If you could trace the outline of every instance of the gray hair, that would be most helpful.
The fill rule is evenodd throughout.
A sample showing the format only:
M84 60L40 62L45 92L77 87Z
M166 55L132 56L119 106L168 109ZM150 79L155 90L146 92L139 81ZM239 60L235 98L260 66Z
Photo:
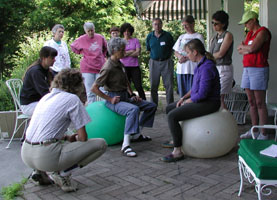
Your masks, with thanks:
M59 28L63 29L64 30L65 29L63 25L59 24L58 24L54 25L54 26L51 31L52 31L53 35L55 35L55 34Z
M108 50L109 55L111 55L115 52L120 50L120 48L124 45L126 46L127 43L125 39L118 37L113 37L115 38L111 38L108 42L107 48Z
M93 23L91 22L85 22L84 26L83 26L85 31L93 29L94 31L95 29L95 27Z

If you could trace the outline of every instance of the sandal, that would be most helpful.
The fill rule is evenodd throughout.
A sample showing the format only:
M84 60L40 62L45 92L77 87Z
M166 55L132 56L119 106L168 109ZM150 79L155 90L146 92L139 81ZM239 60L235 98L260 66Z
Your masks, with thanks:
M130 157L136 157L137 155L135 151L134 152L130 146L127 146L125 147L121 150L121 154L122 152L123 156Z
M174 148L174 145L172 139L171 141L167 141L163 143L162 142L162 147L165 148Z
M178 157L174 157L174 156L172 153L166 156L161 158L162 161L167 162L175 162L181 160L185 159L184 158L184 155Z
M140 142L151 141L152 140L149 136L145 136L141 134L140 135L137 139L131 139L131 142Z

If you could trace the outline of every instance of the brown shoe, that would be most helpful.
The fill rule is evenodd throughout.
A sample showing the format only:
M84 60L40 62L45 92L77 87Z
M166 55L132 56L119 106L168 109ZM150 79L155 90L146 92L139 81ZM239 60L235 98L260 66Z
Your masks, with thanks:
M37 170L34 170L31 176L31 178L34 182L35 183L39 185L47 185L54 184L54 182L50 179L46 173L46 172L41 171Z

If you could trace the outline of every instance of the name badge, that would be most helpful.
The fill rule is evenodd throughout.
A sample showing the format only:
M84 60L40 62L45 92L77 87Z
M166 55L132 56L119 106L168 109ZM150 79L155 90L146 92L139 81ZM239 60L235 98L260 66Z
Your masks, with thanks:
M166 44L163 40L161 43L160 41L160 46L164 46Z
M250 40L248 43L248 45L251 45L253 42L253 40Z
M223 38L219 39L217 43L222 43L223 42Z

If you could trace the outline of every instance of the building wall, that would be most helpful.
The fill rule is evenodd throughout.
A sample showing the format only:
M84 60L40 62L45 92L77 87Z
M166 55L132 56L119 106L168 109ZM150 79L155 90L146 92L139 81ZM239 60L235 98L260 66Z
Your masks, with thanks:
M269 81L269 85L267 93L267 102L272 103L277 103L277 88L276 90L277 80L276 76L277 74L277 55L276 57L277 49L277 23L276 19L277 13L276 15L277 1L275 0L260 0L260 24L269 28L270 32L271 30L272 37L269 55L270 74Z
M242 55L239 54L237 50L237 46L244 40L245 34L244 29L244 25L238 25L238 23L241 19L244 11L244 1L242 0L225 0L224 3L224 10L228 13L229 17L229 25L228 30L233 34L234 42L234 47L233 54L232 58L233 58L234 76L234 80L235 80L237 85L240 85L241 81L242 73L243 69L242 60Z

